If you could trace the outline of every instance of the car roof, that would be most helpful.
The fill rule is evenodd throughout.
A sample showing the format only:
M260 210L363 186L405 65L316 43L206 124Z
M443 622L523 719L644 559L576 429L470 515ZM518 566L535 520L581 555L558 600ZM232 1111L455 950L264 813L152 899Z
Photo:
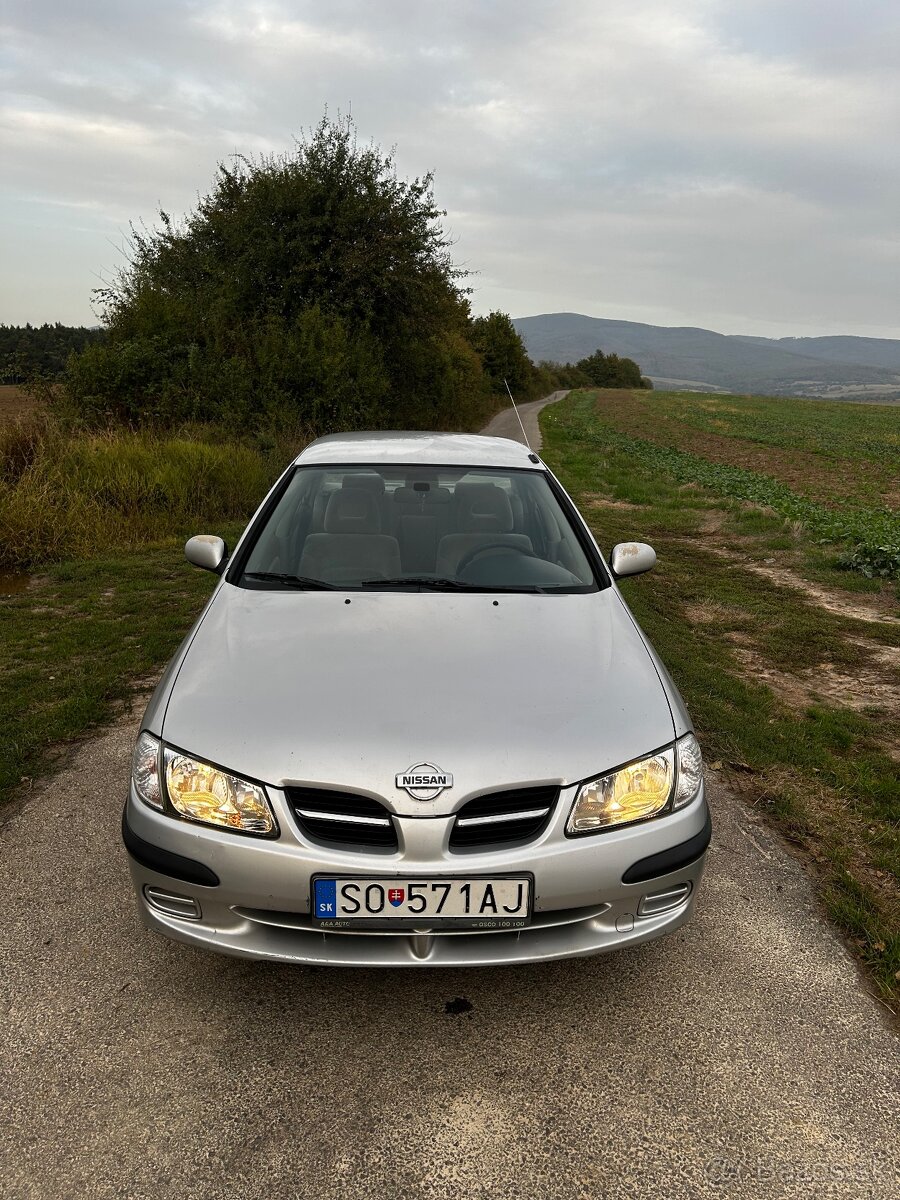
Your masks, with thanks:
M371 464L417 464L441 466L470 466L508 468L542 469L543 465L535 454L522 444L509 439L479 435L430 432L373 431L331 434L318 439L305 448L295 461L297 465L366 463Z

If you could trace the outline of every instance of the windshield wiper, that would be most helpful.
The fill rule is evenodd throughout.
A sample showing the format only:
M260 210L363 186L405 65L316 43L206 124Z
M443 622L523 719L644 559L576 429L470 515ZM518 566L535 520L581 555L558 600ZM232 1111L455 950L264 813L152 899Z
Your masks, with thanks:
M243 578L257 581L270 582L305 590L340 590L333 585L319 580L286 573L264 572L244 572Z
M422 575L424 576L404 576L392 578L379 578L363 580L360 585L363 589L392 588L407 587L444 591L469 590L471 586L454 579Z
M360 585L363 589L374 590L382 588L398 588L407 587L438 591L454 591L492 593L531 592L539 593L544 592L544 588L532 585L521 587L505 587L468 583L454 579L430 576L426 575L364 580Z

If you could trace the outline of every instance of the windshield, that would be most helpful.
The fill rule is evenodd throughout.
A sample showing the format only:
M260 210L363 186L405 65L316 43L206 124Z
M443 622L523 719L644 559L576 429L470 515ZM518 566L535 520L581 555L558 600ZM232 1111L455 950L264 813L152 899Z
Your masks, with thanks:
M584 549L543 471L394 466L298 467L276 505L256 534L239 582L250 587L566 592L594 591L598 585Z

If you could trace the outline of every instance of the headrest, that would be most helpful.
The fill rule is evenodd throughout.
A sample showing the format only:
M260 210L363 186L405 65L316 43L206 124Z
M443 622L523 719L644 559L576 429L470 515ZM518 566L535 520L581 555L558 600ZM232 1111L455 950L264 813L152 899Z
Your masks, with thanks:
M461 483L455 488L458 504L458 531L465 533L507 533L512 531L514 526L512 510L506 492L495 484Z
M372 493L363 489L350 488L336 491L329 497L323 524L324 531L330 534L353 533L380 533L381 525L378 501Z
M424 493L425 505L440 505L452 503L452 494L448 489L440 487L433 487L432 489Z
M343 475L342 487L346 489L357 489L364 490L380 496L385 490L385 484L383 476L375 472L357 472Z

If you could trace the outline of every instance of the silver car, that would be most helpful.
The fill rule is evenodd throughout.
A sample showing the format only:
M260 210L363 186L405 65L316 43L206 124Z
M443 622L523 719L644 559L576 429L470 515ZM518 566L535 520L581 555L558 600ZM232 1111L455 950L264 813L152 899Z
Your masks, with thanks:
M165 936L232 955L304 963L377 966L485 965L589 955L652 939L681 926L693 909L711 833L699 748L681 697L620 596L615 579L650 569L655 552L641 542L616 545L607 564L569 497L536 454L505 438L421 433L359 433L323 437L304 450L269 493L230 557L222 539L204 535L187 542L187 558L221 576L212 597L162 678L143 718L122 831L142 919Z

